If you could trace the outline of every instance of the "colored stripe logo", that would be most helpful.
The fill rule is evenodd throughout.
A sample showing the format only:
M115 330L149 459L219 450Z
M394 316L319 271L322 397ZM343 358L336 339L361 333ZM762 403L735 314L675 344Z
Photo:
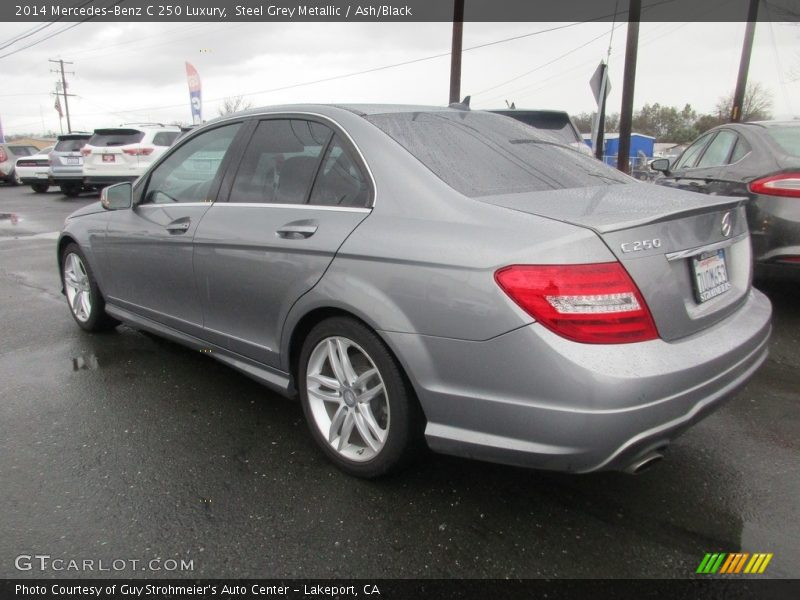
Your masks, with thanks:
M706 553L703 559L697 568L696 573L701 574L760 574L764 573L774 553Z

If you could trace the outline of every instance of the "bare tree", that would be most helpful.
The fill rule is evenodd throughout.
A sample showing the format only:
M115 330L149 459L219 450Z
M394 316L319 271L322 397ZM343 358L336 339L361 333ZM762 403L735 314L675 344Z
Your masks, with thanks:
M766 120L771 118L772 100L772 94L758 82L755 82L747 84L743 103L741 121L751 121ZM726 120L731 113L733 104L733 93L719 99L716 105L715 109L718 115L724 116Z
M222 104L218 109L219 116L223 116L248 109L252 107L252 103L243 99L242 95L224 98Z

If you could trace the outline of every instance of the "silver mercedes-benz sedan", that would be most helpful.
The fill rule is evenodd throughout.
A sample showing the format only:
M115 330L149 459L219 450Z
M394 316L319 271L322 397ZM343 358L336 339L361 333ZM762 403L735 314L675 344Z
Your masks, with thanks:
M241 371L284 395L299 395L313 438L331 460L348 473L370 478L401 467L426 444L435 451L505 463L580 473L612 469L638 472L657 460L670 441L740 388L766 358L772 308L765 296L751 287L751 248L742 198L710 197L639 183L509 117L457 107L294 105L253 110L220 118L188 133L135 182L105 188L99 202L71 214L58 241L58 260L68 305L77 324L90 332L122 323L181 342Z

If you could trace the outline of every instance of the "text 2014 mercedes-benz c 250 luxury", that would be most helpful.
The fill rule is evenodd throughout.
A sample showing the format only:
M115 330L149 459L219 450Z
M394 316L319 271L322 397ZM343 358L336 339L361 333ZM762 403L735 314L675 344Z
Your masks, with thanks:
M638 471L654 461L671 440L738 390L766 358L772 308L764 295L751 287L751 249L742 199L704 196L637 182L507 116L455 108L355 105L347 106L297 105L259 109L227 116L193 130L160 158L139 180L106 188L99 201L70 215L57 244L65 295L76 322L89 332L123 323L197 348L286 395L299 395L313 438L332 461L350 474L372 477L397 469L426 444L435 451L518 465L580 473L612 469Z

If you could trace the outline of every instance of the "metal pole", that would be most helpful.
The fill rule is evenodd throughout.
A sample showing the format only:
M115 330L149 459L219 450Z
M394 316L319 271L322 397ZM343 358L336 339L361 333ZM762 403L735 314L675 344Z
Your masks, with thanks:
M597 119L596 138L594 145L595 157L599 160L604 161L604 147L605 125L606 103L606 95L608 71L608 66L606 63L603 68L603 74L601 78L600 95L600 100Z
M630 166L629 161L634 92L638 46L639 23L641 12L641 0L630 0L628 22L625 63L623 80L622 101L619 131L619 148L617 169L625 173L630 173Z
M454 9L452 38L451 61L449 103L457 103L460 99L462 44L463 30L464 0L454 0Z
M48 62L59 63L60 67L60 71L55 71L56 73L60 72L61 77L62 93L64 97L64 104L67 122L68 133L71 133L71 124L69 112L68 100L68 96L73 94L68 94L64 67L65 61L61 59L55 60L50 58ZM74 64L71 62L66 62L66 64Z
M64 95L65 110L67 122L68 133L71 133L71 125L68 101L67 86L65 77L64 66L64 61L59 59L60 65L61 74L62 82L62 91Z
M730 118L730 122L740 122L742 118L742 113L752 48L754 37L757 16L759 0L750 0L748 11L748 20L746 28L737 81Z

